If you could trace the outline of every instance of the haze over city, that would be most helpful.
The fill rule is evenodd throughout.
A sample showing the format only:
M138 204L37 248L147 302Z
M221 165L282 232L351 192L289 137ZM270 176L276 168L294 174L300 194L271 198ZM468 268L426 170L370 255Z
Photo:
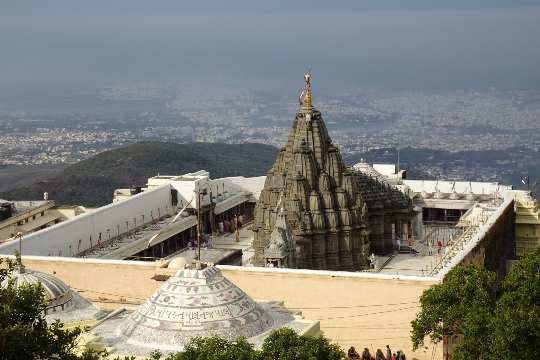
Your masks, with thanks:
M537 358L540 325L540 0L199 0L86 0L0 0L0 360L43 359L100 360L152 360L237 359L411 360L530 359Z
M298 87L297 73L309 68L316 74L318 97L358 88L380 88L394 90L485 90L493 87L503 90L539 89L540 37L539 10L537 1L406 1L384 1L339 1L330 3L305 1L291 3L284 1L260 4L244 1L223 4L217 0L189 6L171 1L160 2L160 7L144 1L114 1L95 1L86 4L61 1L53 7L38 1L4 2L1 6L0 45L3 50L0 65L2 97L24 94L43 95L65 94L68 90L91 91L107 86L147 81L170 84L249 88L293 95Z
M140 1L96 1L78 4L62 0L52 7L38 1L20 1L0 4L0 78L0 165L71 164L111 148L142 140L227 142L257 142L280 146L285 139L302 82L298 75L310 69L314 77L314 100L325 113L330 130L345 156L353 162L370 150L404 147L453 152L515 149L497 160L502 164L517 162L510 170L486 164L500 180L517 184L521 175L530 172L532 178L539 176L536 155L540 147L540 8L537 1L366 1L320 1L276 2L257 4L247 1L232 2L206 1L192 5L165 0L158 5ZM444 176L466 179L491 173L460 165L450 170L437 163L422 166L435 177Z

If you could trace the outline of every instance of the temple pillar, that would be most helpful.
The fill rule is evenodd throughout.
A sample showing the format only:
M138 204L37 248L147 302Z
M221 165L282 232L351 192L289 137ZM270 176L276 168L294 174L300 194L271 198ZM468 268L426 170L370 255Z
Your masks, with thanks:
M338 242L338 233L328 233L326 237L326 263L327 269L334 270L339 270Z
M349 271L353 270L352 248L351 239L351 231L341 231L339 238L340 242L339 243L339 270Z
M312 254L311 241L305 241L304 237L301 242L297 242L296 255L296 267L302 269L312 269Z
M403 221L402 224L402 245L407 245L408 243L408 221Z
M361 231L358 229L356 229L351 232L352 254L352 262L354 270L358 270L362 269L363 261L361 258L362 256L362 251L363 241Z
M318 233L313 236L312 251L312 256L313 262L312 264L314 269L326 269L326 258L325 254L326 250L325 238L324 233Z
M416 211L413 212L412 227L412 231L411 233L414 239L417 240L423 241L425 236L424 234L423 217L423 213L421 207L420 210Z
M393 243L393 231L392 220L391 222L392 217L389 215L387 215L383 224L383 254L387 254L392 252L394 248Z
M384 212L378 207L373 207L368 214L369 218L368 222L369 224L369 235L370 251L378 255L382 255L387 253L385 249L384 242Z

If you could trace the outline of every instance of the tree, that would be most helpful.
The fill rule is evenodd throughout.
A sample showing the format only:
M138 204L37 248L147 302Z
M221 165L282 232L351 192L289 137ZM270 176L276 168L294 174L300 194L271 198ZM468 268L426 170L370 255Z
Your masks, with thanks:
M346 359L345 354L337 345L331 344L325 337L300 336L293 330L286 328L281 328L272 332L265 340L261 350L257 350L249 343L245 339L241 338L235 341L228 341L218 337L200 338L195 338L185 347L184 352L170 355L164 360L339 360ZM153 355L152 359L161 359L160 353Z
M458 335L462 338L454 350L453 359L481 359L486 357L489 351L489 344L488 339L491 331L490 326L495 300L493 290L496 275L477 265L470 265L465 267L457 267L451 270L445 278L443 283L435 285L425 291L420 299L421 311L412 322L411 338L414 351L424 344L424 340L428 335L435 344L442 340L444 336Z
M502 359L508 358L525 359L536 358L540 347L540 249L525 256L513 265L502 284L502 293L497 301L495 315L493 321L493 336L492 344L493 358Z
M0 359L11 360L39 359L94 360L100 359L107 354L88 350L81 355L77 355L77 339L83 330L79 328L71 329L65 329L62 323L58 321L48 325L43 314L47 305L42 284L20 286L15 287L11 281L4 287L0 288ZM18 265L9 259L4 261L0 257L0 282L7 278L10 272ZM17 255L19 265L21 260Z
M261 359L268 360L337 360L346 359L345 354L338 345L330 344L329 340L322 336L317 337L309 336L300 336L292 330L287 328L282 328L272 332L265 340L262 347Z
M424 292L421 298L421 311L412 322L411 339L415 350L423 345L427 335L434 342L439 342L445 336L457 335L459 340L452 354L452 359L504 359L508 358L523 359L534 358L540 346L540 248L516 261L498 288L495 283L495 274L477 265L459 266L449 272L442 283L434 286Z
M209 337L207 338L195 338L186 346L183 352L169 357L165 360L253 360L258 359L258 355L251 344L249 343L243 338L230 342L224 339L217 337Z

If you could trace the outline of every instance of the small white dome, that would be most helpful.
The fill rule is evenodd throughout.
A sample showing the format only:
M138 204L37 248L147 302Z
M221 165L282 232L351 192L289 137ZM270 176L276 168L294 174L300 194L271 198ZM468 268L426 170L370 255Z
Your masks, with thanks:
M17 288L21 286L41 284L44 290L48 305L46 309L46 313L65 310L72 306L73 294L69 286L56 277L49 274L24 268L24 266L20 266L19 268L13 271L0 283L0 287L6 287L9 281L12 281L13 285Z
M167 267L170 269L174 269L178 270L181 269L185 269L189 262L185 257L179 256L180 257L176 257L170 261Z

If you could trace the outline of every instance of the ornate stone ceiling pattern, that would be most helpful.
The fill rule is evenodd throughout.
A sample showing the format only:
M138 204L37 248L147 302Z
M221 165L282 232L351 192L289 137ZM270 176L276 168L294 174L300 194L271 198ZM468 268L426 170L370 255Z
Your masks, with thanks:
M180 270L166 281L152 296L127 318L125 322L119 327L119 332L127 337L127 342L141 346L153 347L161 349L179 350L193 338L198 336L203 337L216 335L231 340L242 336L247 338L259 335L273 326L273 320L262 308L240 289L227 279L223 277L219 269L212 267L208 267L202 270L186 269Z

